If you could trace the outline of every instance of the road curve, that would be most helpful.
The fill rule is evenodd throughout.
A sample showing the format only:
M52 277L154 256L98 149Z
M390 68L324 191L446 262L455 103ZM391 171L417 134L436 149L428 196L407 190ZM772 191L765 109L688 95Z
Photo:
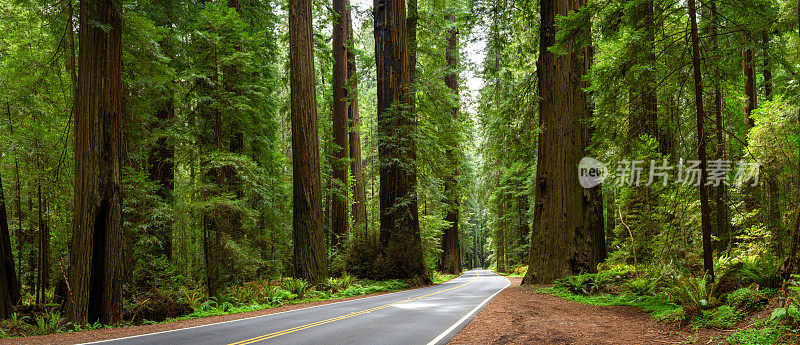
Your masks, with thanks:
M95 342L86 344L142 344L195 345L218 344L238 345L265 344L445 344L498 293L510 284L508 279L485 270L470 270L457 278L439 285L329 304L290 311L207 325L130 337Z

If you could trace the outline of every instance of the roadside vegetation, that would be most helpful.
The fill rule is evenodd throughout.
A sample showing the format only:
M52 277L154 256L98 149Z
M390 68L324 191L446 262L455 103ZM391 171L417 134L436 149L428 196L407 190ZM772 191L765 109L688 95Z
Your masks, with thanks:
M249 312L295 304L360 296L375 293L400 291L411 287L409 282L401 280L376 281L367 279L356 279L347 273L338 278L328 277L323 283L316 287L301 279L290 278L253 281L227 288L220 297L209 297L203 285L183 280L182 276L175 279L175 285L152 289L146 294L139 295L125 302L123 322L118 326L122 327L153 324L205 317ZM5 320L0 320L0 338L54 334L112 327L97 323L86 325L75 325L62 315L58 304L48 303L32 308L21 308ZM434 271L431 277L435 285L457 277L453 274L441 274ZM52 288L47 295L52 297Z
M608 306L616 305L637 307L651 314L653 319L681 329L696 332L703 328L729 331L719 336L732 344L753 345L786 344L797 340L800 330L800 277L796 275L783 284L778 271L780 262L769 256L730 258L726 256L714 262L719 277L713 282L700 271L671 265L603 265L598 273L570 276L559 280L550 286L531 286L536 292L549 294L571 301L589 305Z

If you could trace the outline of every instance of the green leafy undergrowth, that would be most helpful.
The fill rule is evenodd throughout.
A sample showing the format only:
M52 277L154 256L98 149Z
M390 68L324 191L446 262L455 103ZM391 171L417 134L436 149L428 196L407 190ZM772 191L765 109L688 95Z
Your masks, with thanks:
M543 288L539 289L535 292L549 294L567 300L583 304L599 306L631 306L639 308L651 314L654 319L664 321L682 321L683 315L683 309L681 306L671 302L661 297L653 296L641 296L625 292L620 294L611 294L581 295L570 292L569 288L561 285L554 285L553 287ZM682 320L675 320L676 318Z

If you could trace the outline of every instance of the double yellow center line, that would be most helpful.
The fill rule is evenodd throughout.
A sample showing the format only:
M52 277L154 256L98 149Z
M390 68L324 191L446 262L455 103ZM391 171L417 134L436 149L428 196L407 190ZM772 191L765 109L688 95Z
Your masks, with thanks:
M307 329L338 321L360 315L366 314L393 306L415 301L442 293L454 290L474 283L479 277L479 272L475 278L468 282L454 287L420 296L369 309L356 312L352 312L344 315L316 322L280 331L275 332L257 337L229 344L230 345L241 345L252 344L284 335Z

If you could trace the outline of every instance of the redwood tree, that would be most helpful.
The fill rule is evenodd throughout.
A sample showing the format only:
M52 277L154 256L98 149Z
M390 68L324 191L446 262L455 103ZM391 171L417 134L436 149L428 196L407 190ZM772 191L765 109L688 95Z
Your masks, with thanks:
M120 179L121 173L121 72L122 68L121 39L121 20L122 2L118 0L85 0L80 2L78 80L78 95L76 102L74 160L75 171L73 225L68 282L71 293L66 300L66 317L76 324L84 324L96 321L106 324L118 323L121 319L121 278L122 199Z
M548 49L556 43L556 32L555 19L557 15L566 15L570 11L578 10L585 2L581 0L540 0L541 17L539 58L537 71L540 100L539 107L541 133L539 137L533 230L531 239L529 267L522 283L548 282L569 275L596 271L590 229L584 225L584 217L587 205L583 197L583 191L579 183L577 166L583 154L584 148L581 120L589 110L587 96L583 90L582 76L586 75L588 54L573 43L568 43L566 55L556 55ZM588 35L588 30L580 34Z
M417 180L416 149L413 133L415 120L413 112L408 112L413 100L409 91L410 79L405 0L374 0L375 50L377 73L377 95L380 178L380 239L384 261L382 275L389 278L408 278L417 277L424 282L429 281L423 261L419 223L416 189Z
M0 319L8 317L11 313L14 305L18 301L20 286L15 271L15 266L11 246L7 214L2 182L2 178L0 175Z
M704 269L712 281L714 280L713 251L711 237L711 224L709 198L708 191L706 186L708 174L706 168L707 164L706 145L706 136L704 126L704 113L702 80L699 49L695 0L689 0L688 4L691 27L690 27L695 96L698 149L700 176L699 187L701 206L701 217L703 245L703 255Z
M461 254L459 238L459 196L457 184L458 176L458 162L455 149L458 145L458 139L454 138L446 152L446 156L453 170L445 182L445 195L448 199L448 207L445 219L450 225L444 232L441 244L442 251L439 270L445 273L461 273ZM458 63L458 37L453 15L448 14L445 19L451 24L448 34L446 57L448 72L445 76L445 85L451 89L456 98L451 110L453 120L458 121Z
M337 17L333 22L332 45L333 61L332 86L333 90L332 109L333 148L332 173L335 185L332 197L332 244L339 249L347 235L349 221L348 216L348 199L347 194L349 181L347 160L349 153L347 91L348 91L347 78L348 73L347 58L347 0L333 0L333 9Z
M349 93L348 116L350 121L349 136L349 145L350 167L353 178L352 190L354 202L352 206L353 228L357 231L363 231L366 235L367 227L367 218L364 169L363 165L361 149L360 118L358 106L358 78L354 50L348 49L347 56L347 68L349 84ZM353 36L352 19L349 1L345 0L347 7L347 29L348 48L353 44Z
M311 0L292 0L289 4L290 72L291 104L292 144L293 188L293 238L294 242L293 257L294 273L296 277L303 278L314 284L321 282L327 275L327 255L322 218L322 206L317 118L317 109L314 73Z

